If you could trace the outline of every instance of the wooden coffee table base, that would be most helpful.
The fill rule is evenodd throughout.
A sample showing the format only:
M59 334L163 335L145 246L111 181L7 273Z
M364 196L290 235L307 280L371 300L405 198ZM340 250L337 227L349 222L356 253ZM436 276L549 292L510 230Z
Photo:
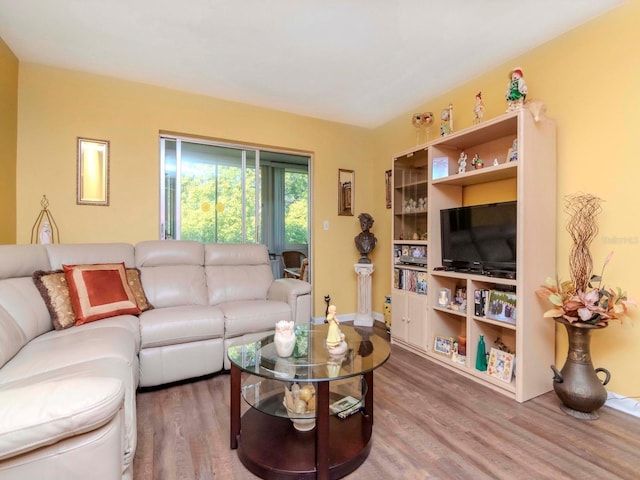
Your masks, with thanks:
M261 478L274 480L287 479L307 479L323 478L328 473L326 478L335 479L343 477L357 469L369 455L372 425L369 417L360 412L342 420L332 415L329 419L329 459L328 472L316 472L316 429L308 432L300 432L294 429L290 419L271 416L252 408L242 416L242 433L237 438L238 456L242 463L253 473Z

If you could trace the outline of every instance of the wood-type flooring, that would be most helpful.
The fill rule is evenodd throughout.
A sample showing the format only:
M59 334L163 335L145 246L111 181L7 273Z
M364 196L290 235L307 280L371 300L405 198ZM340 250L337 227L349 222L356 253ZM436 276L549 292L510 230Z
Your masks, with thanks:
M530 479L640 479L640 419L607 407L600 409L600 419L593 421L579 420L562 413L556 395L551 392L521 404L416 355L392 345L391 359L375 372L375 422L370 455L360 468L345 478L349 480L448 479L472 480L485 479L525 480ZM138 446L134 464L134 480L214 479L219 480L257 479L239 461L236 451L229 448L229 374L221 373L203 379L137 393Z

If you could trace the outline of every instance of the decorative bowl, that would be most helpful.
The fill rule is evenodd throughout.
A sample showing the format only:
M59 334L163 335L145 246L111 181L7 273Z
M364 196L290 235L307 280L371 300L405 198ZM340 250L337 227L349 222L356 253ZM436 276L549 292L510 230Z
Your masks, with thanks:
M283 405L287 411L289 417L295 429L303 432L310 431L314 429L316 424L316 411L311 411L303 413L296 413L288 408L284 399L283 400Z

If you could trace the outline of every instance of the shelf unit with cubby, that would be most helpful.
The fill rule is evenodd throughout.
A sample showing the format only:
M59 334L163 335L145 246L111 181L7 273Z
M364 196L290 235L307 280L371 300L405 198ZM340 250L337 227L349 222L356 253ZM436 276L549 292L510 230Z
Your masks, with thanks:
M546 118L536 122L528 110L521 109L437 139L413 152L406 152L394 158L394 175L407 167L407 153L428 152L427 207L424 216L428 241L427 259L428 287L426 309L421 325L420 345L412 345L411 349L440 364L521 402L551 390L553 381L548 367L554 362L555 342L555 325L543 318L544 305L534 294L540 283L556 268L555 252L556 176L556 130L554 121ZM498 278L471 272L442 270L440 216L440 209L513 200L517 201L516 278ZM509 383L475 369L478 341L482 334L488 354L498 338L506 347L515 352L515 374ZM506 292L516 305L508 310L513 317L503 318L485 314L476 316L474 305L475 290ZM466 337L466 355L463 361L443 355L433 349L435 336ZM438 304L439 291L446 290L454 297L456 289L466 291L466 309ZM404 241L407 225L413 225L394 208L393 243ZM475 169L468 163L466 171L458 174L458 160L463 150L470 158L477 153L484 162L484 168ZM396 178L394 201L403 201L406 188L400 188ZM392 322L392 340L405 347L406 340L397 336ZM515 159L509 156L515 138L517 142ZM395 298L392 302L392 312L396 309ZM399 184L409 186L409 181Z
M422 355L426 354L426 340L427 284L428 270L427 265L428 239L427 235L428 223L428 149L423 145L402 153L394 158L392 172L393 191L392 202L393 219L392 246L393 270L392 291L392 342L400 344L406 348Z

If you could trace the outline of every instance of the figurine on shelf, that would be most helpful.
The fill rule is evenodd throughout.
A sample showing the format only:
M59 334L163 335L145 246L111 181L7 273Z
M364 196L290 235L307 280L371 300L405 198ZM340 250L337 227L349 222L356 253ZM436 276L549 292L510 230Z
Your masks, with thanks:
M518 159L518 142L517 138L513 140L511 148L508 151L507 158L507 162L517 161Z
M480 159L478 154L476 153L473 158L472 161L472 165L473 165L475 169L479 169L483 167L484 163L485 162L481 159Z
M494 158L493 162L493 166L498 166L499 164L498 158L496 158L498 157Z
M458 173L464 173L466 172L467 160L467 155L463 150L463 153L462 151L458 160Z
M449 104L448 108L442 110L441 115L441 122L440 133L442 137L448 134L453 133L453 105Z
M528 90L521 68L517 67L512 69L509 75L510 81L505 95L508 105L506 112L509 112L517 109L523 106Z
M331 355L341 355L346 351L347 347L344 334L340 331L339 324L336 314L336 306L332 304L329 308L329 312L327 316L327 323L329 324L326 342L327 349Z
M483 118L484 112L485 107L482 98L482 93L481 91L476 94L476 103L473 110L474 112L474 116L473 123L476 124L481 122Z

